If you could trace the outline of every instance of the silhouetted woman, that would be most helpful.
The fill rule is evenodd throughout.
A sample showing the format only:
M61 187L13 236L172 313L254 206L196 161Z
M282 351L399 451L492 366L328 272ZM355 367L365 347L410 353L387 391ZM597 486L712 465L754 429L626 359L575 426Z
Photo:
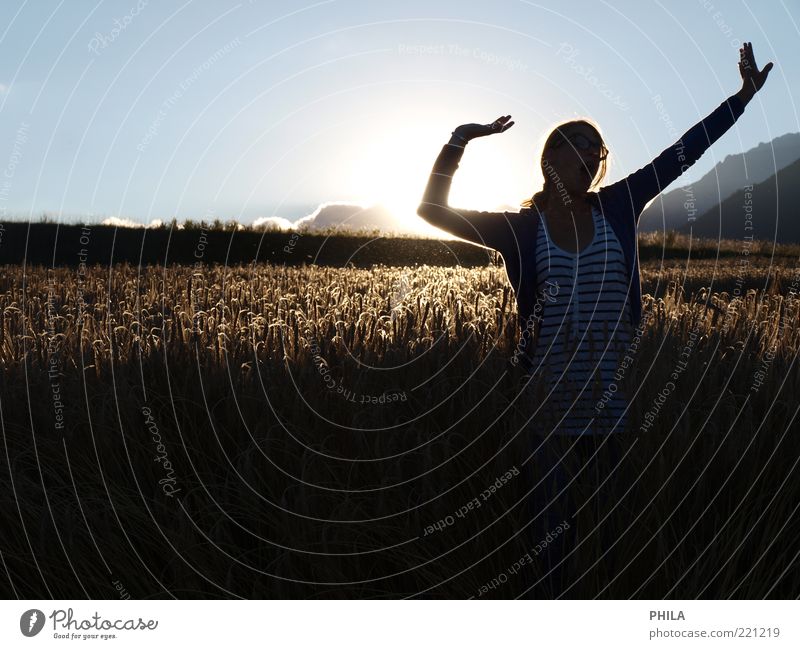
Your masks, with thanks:
M596 446L606 446L606 458L614 467L621 453L614 434L625 429L629 405L621 385L614 384L614 376L642 313L637 241L637 221L646 204L675 180L735 123L754 94L762 87L773 63L759 71L753 58L752 45L746 42L740 50L739 68L743 87L645 166L617 182L591 192L605 176L608 150L598 128L588 120L574 120L557 125L545 141L540 162L545 186L516 212L489 212L453 208L447 204L451 181L467 143L472 139L508 130L514 123L507 114L490 124L465 124L457 127L437 158L417 213L427 222L469 242L499 251L515 294L522 340L531 341L512 362L521 361L529 372L544 377L550 395L543 407L552 426L534 416L530 430L536 433L536 478L546 477L542 496L531 500L541 525L535 527L540 534L551 530L564 518L565 510L552 507L549 516L541 516L541 508L557 495L567 478L549 444L539 442L548 434L575 436L585 440L589 457ZM551 561L558 554L549 551Z

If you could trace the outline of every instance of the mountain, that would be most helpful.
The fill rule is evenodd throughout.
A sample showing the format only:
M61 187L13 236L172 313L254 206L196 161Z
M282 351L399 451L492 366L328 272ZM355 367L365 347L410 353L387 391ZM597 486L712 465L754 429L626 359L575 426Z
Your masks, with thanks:
M738 191L718 205L702 214L691 224L684 224L680 231L688 233L691 225L693 236L736 239L744 241L744 237L752 235L756 239L773 240L777 243L800 243L800 159L760 183L754 185L751 190L743 189ZM752 224L752 231L744 228Z
M669 229L688 231L689 217L695 218L713 208L737 191L748 185L753 185L763 182L780 170L800 159L800 133L787 133L768 142L762 143L744 153L728 156L694 184L683 186L665 193L658 197L642 212L639 229L643 231Z

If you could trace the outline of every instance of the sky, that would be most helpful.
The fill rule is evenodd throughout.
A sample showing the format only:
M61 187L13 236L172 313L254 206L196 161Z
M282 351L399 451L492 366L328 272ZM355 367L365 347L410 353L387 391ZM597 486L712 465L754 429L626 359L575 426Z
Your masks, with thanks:
M800 86L800 0L765 2L730 0L528 2L523 0L369 2L365 0L284 1L4 0L5 26L0 25L0 214L3 219L37 220L43 212L58 220L113 218L142 224L171 219L307 222L354 218L394 222L398 228L426 232L428 226L415 213L435 158L455 126L511 114L516 124L507 131L470 142L453 181L449 204L470 209L518 209L521 201L541 188L540 148L549 130L560 121L584 115L598 123L611 152L608 184L640 168L739 88L738 46L751 40L758 65L775 62L766 85L732 128L672 188L695 180L726 157L800 128L797 102Z

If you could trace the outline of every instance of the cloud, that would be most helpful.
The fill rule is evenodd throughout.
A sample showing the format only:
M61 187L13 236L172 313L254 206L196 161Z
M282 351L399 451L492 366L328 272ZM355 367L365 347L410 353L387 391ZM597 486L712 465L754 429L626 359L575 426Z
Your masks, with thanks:
M139 228L143 227L150 228L157 228L162 226L163 222L159 219L154 219L146 226L140 223L128 219L112 216L101 221L101 225L112 225L118 227Z
M314 229L337 228L356 231L361 230L371 231L376 229L382 232L393 232L406 233L419 232L414 225L405 224L391 211L383 205L377 204L367 206L342 202L329 202L321 204L313 213L298 220L294 225L296 229Z
M453 235L434 227L419 217L413 212L400 214L379 203L369 205L333 201L320 204L312 213L293 222L279 216L260 217L253 222L253 227L276 227L284 231L297 230L311 231L329 229L370 232L377 230L383 234L393 233L403 235L420 236L429 238L456 239ZM519 207L508 204L496 207L495 211L519 212Z
M101 221L101 225L112 225L118 227L141 227L141 224L128 219L125 219L117 217L109 217Z
M267 229L275 227L284 230L288 230L293 229L294 225L292 222L284 218L276 216L272 216L268 217L261 217L255 220L252 224L254 228L258 228L263 227Z

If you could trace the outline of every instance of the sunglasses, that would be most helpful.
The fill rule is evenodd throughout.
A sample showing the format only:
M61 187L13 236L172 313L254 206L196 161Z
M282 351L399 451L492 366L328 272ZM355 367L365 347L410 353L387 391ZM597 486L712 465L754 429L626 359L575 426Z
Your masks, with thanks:
M585 151L591 149L597 150L598 152L602 151L599 156L600 161L606 159L608 153L604 145L600 142L591 139L581 133L574 133L568 136L563 135L553 143L553 147L557 147L561 145L565 139L574 145L579 150Z

